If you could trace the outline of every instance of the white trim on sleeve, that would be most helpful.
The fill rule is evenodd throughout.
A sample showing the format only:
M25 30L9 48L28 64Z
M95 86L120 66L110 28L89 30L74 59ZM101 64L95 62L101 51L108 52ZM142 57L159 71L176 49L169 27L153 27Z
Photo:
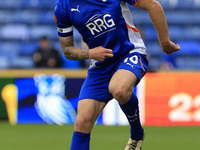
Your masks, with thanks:
M64 28L58 28L57 31L61 33L68 33L73 31L73 27L71 26L72 27Z

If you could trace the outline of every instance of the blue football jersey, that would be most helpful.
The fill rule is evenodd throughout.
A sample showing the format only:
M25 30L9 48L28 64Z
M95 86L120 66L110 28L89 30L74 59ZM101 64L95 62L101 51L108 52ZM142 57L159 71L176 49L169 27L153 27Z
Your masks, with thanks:
M58 0L57 7L56 5L54 20L55 18L58 28L58 35L62 37L73 36L73 25L77 29L82 36L85 43L87 43L90 49L95 47L102 46L113 50L114 57L107 59L103 62L93 60L92 68L96 66L101 66L107 62L111 62L128 54L134 52L138 52L142 54L146 54L146 48L140 35L139 31L135 28L131 14L128 7L127 8L126 2L132 5L136 5L140 0Z

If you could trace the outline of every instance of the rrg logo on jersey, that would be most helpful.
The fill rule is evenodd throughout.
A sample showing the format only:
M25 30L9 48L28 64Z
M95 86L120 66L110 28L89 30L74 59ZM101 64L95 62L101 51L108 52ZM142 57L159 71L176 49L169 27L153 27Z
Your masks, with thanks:
M105 14L100 14L92 16L86 23L86 27L90 30L91 34L95 36L95 38L103 34L112 30L116 29L116 27L113 18L112 20L112 16L108 13L103 13Z

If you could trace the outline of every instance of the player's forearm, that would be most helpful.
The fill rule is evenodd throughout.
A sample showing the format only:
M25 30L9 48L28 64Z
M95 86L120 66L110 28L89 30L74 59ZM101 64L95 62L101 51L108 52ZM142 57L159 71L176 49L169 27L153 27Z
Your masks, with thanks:
M106 58L113 57L113 51L110 49L105 48L101 46L92 49L84 48L86 49L81 49L74 46L73 36L67 37L60 37L59 35L59 38L62 48L64 54L66 58L67 58L71 60L79 60L90 59L94 59L98 61L104 61Z
M72 60L84 60L89 58L89 49L81 49L74 46L70 46L63 48L63 51L66 58Z
M89 57L89 49L81 49L74 46L74 43L73 36L65 37L60 37L59 35L59 40L61 44L63 52L66 58L72 60L81 60L88 59Z
M161 44L162 48L165 53L170 54L179 50L180 50L180 46L178 45L176 45L171 41L170 40L168 32L168 27L164 12L162 7L159 2L158 2L155 0L140 0L137 6L137 7L148 11L149 15L154 26L157 32L159 40Z
M157 32L159 41L160 41L161 45L162 45L169 42L168 26L167 23L163 9L159 2L155 1L154 1L151 7L147 10L151 19L152 22Z

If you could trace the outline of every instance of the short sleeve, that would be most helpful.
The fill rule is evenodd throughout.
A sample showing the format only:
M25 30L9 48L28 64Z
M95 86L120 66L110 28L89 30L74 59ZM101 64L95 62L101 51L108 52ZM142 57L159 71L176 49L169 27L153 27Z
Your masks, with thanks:
M140 0L121 0L128 3L131 5L137 6L137 4L138 4Z
M73 33L73 29L72 24L70 20L70 16L68 15L66 7L63 6L63 3L58 3L62 0L59 0L55 9L54 14L54 19L58 27L58 35L62 37L67 37L72 35Z

